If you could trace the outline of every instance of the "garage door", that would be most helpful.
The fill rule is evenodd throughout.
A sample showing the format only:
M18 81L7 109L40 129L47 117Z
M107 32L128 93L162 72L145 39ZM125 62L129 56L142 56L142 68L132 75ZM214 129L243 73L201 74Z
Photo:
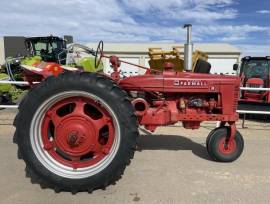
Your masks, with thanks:
M235 75L235 71L233 71L233 64L237 63L237 60L235 59L209 59L208 61L211 65L211 73L216 74L214 73L221 74L219 73L230 75Z

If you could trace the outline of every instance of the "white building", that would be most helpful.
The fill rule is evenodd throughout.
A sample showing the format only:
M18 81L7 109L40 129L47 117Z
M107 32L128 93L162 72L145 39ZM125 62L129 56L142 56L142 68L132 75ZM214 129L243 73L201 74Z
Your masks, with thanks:
M148 48L161 48L164 50L172 50L172 47L177 46L183 46L183 44L153 43L104 43L104 50L107 55L117 55L123 60L144 66L149 67L148 61L149 59L148 52ZM208 54L210 63L212 64L211 73L233 74L234 72L232 69L234 63L236 63L239 61L241 53L238 48L229 44L194 44L194 50L199 50L204 52ZM26 53L24 41L25 37L4 36L6 37L0 37L0 64L3 64L5 62L5 58L9 56L13 56L18 54L25 55ZM143 73L143 70L133 66L125 64L120 65L122 69L126 74L124 75ZM105 66L105 70L108 74L111 70L109 64L108 59L104 60ZM85 45L95 49L96 49L97 43L89 43ZM183 50L181 54L183 56Z
M137 64L144 66L149 67L148 61L149 59L148 52L148 48L161 48L164 50L172 50L172 46L184 46L181 44L171 44L159 43L161 44L147 43L104 43L104 52L108 55L116 55L121 58L121 59L132 63ZM209 58L209 62L212 64L211 73L234 74L233 68L233 64L238 63L240 59L241 52L238 48L229 44L194 44L194 50L199 50L208 54ZM121 65L122 70L128 74L126 75L141 73L140 68L125 64ZM105 63L105 70L108 74L111 70L108 60L107 58L104 63ZM95 49L96 49L97 43L89 43L86 45ZM183 55L183 51L181 54Z

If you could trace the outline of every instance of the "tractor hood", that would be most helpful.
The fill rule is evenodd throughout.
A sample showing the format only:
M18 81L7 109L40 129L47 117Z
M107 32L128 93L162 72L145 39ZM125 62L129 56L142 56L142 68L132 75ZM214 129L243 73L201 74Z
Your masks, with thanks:
M240 86L240 78L236 76L219 75L205 74L192 73L184 72L171 72L169 73L165 73L157 75L149 74L146 75L129 77L121 80L118 84L126 90L135 91L143 91L166 92L182 92L187 89L190 92L201 92L208 91L219 92L219 85L234 85L238 87Z

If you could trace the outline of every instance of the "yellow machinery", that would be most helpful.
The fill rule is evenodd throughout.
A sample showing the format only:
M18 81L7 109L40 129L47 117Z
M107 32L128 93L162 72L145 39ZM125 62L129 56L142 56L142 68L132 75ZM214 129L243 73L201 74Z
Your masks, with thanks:
M165 51L161 49L163 48L149 48L149 53L148 53L150 58L149 62L150 68L154 69L163 70L164 63L166 62L170 62L174 64L174 69L177 71L183 71L184 69L184 59L181 55L181 50L183 50L185 46L174 46L172 50L173 51ZM207 54L197 50L193 53L192 62L193 60L192 67L192 72L194 72L194 70L199 59L204 61L208 61L208 56Z

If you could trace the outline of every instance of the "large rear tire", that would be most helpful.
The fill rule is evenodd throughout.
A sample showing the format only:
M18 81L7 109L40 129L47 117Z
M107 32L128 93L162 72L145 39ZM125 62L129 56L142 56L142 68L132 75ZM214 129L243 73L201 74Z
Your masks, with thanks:
M114 82L103 76L92 73L65 73L56 78L50 77L29 92L20 104L19 111L14 123L16 127L16 131L14 141L18 142L18 150L19 154L26 163L26 172L29 176L43 187L49 187L59 191L70 191L74 193L81 191L92 191L96 189L103 188L113 183L119 179L123 173L125 168L133 157L136 146L138 133L138 123L132 106L125 91L121 90Z

